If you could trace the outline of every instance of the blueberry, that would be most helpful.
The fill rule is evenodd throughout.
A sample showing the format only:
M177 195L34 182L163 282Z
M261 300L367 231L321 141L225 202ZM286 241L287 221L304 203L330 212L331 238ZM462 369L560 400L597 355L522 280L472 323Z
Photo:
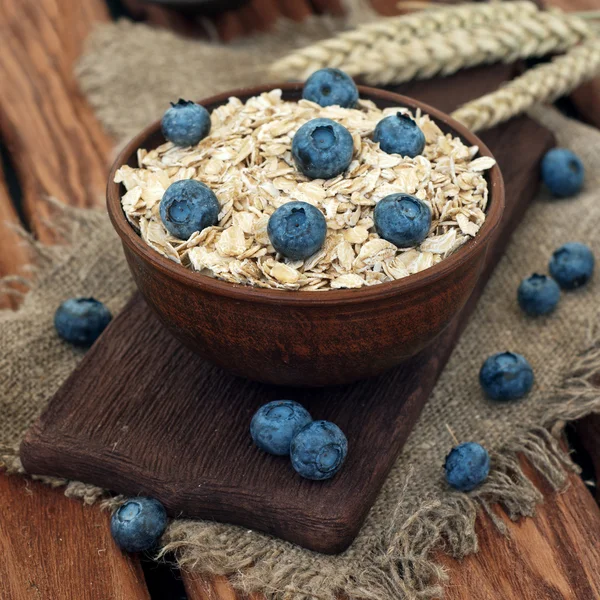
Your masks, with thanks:
M427 236L431 225L432 215L428 205L418 198L408 194L397 193L389 195L378 202L374 211L374 222L376 230L379 236L400 248L405 248L417 245L423 241Z
M379 143L382 150L389 154L397 154L413 158L422 153L425 146L425 136L414 120L407 115L398 112L396 115L392 115L385 118L378 122L373 135L373 140Z
M542 179L545 184L553 195L559 197L568 197L577 194L583 186L585 170L582 162L576 154L569 150L564 148L554 148L547 152L542 159L541 168Z
M447 456L444 465L446 479L449 485L454 488L461 491L470 491L482 483L487 478L490 468L490 458L486 449L478 443L472 442L465 442L454 447Z
M180 99L177 103L171 103L171 107L165 113L161 122L163 134L167 140L178 146L191 146L195 145L209 134L211 126L210 114L204 107L193 102Z
M156 546L167 525L167 516L163 505L155 499L146 497L139 497L127 501L114 512L111 519L111 534L117 545L123 550L129 552L141 552L151 549Z
M270 402L262 406L255 414L251 422L250 431L254 443L263 451L276 455L289 455L291 442L295 435L313 419L303 406L296 402L289 400L279 400Z
M345 171L351 162L354 149L352 137L348 130L340 124L330 119L322 118L316 118L302 125L297 131L292 141L292 155L298 170L308 177L314 179L330 179Z
M104 304L92 298L71 298L62 303L55 312L54 323L56 330L61 338L75 345L84 346L92 345L111 321L112 315Z
M531 316L535 316L548 314L554 310L560 298L560 289L557 283L548 276L535 273L529 277L522 280L519 286L517 296L518 302L523 311Z
M322 480L332 478L341 467L347 454L348 446L347 439L338 426L328 421L321 420L312 422L303 428L292 440L290 451L290 455L293 468L303 477L314 480Z
M316 103L323 107L337 105L346 108L353 108L357 103L359 96L358 90L352 78L341 70L334 68L324 68L313 73L307 80L303 89L303 98Z
M327 226L325 218L319 209L305 202L293 201L280 206L269 218L267 229L268 236L275 250L291 260L302 260L308 258L321 248L326 236Z
M516 400L527 394L532 388L534 379L533 370L525 357L519 354L510 352L496 353L487 358L482 367L479 374L480 383L485 393L493 400L502 401Z
M581 243L575 242L569 242L555 250L549 263L549 270L551 275L563 289L570 290L575 289L584 285L588 282L593 273L595 261L594 255L589 247Z
M170 185L164 194L160 204L160 214L162 222L170 234L182 240L187 240L194 232L201 231L205 228L217 224L220 208L216 195L204 184L196 180L188 179L178 181Z

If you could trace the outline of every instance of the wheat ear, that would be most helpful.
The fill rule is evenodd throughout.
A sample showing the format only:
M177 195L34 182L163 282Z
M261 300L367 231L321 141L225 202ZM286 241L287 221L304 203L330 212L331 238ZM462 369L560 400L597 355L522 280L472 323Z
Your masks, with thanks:
M529 16L523 16L518 19L501 21L472 29L461 28L442 33L434 33L427 37L400 44L394 42L378 43L367 53L351 57L340 68L370 84L378 85L403 82L415 79L425 79L437 75L449 75L461 69L483 64L499 62L511 63L521 58L544 56L551 53L563 52L592 35L592 30L586 21L575 16L549 12L540 12Z
M498 90L466 104L452 113L453 118L463 123L472 131L476 131L493 126L525 111L537 103L551 102L575 89L578 85L600 73L600 37L592 37L561 56L557 56L549 63L541 64L527 71L523 75L508 83Z
M324 67L338 67L346 69L346 65L360 65L367 54L378 63L393 57L379 54L378 48L405 44L417 39L425 39L435 33L443 33L458 29L469 30L487 25L496 26L499 22L509 21L514 22L533 16L539 12L535 4L528 1L516 1L485 4L466 4L455 6L442 7L398 17L390 17L366 24L354 30L342 33L332 38L311 45L294 52L273 64L271 68L273 75L285 79L304 79L314 71Z

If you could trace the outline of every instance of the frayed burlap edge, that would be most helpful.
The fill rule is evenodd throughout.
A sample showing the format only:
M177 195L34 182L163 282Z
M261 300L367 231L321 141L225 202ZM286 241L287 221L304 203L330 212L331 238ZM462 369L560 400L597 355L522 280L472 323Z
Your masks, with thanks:
M385 535L371 544L369 555L337 565L328 572L322 567L297 571L293 564L277 564L269 538L235 538L240 547L230 547L221 553L215 551L209 528L190 534L189 522L173 520L164 537L159 559L174 555L182 568L190 569L199 575L226 575L236 589L246 592L260 592L275 600L318 598L333 600L340 592L350 599L387 600L391 598L424 599L439 597L442 593L441 585L447 578L443 568L432 559L433 550L442 550L458 558L477 551L476 518L479 506L484 509L501 531L508 532L505 524L492 507L498 503L511 520L533 515L542 495L524 472L521 461L524 456L555 491L564 488L568 481L568 472L578 470L558 442L566 423L600 411L600 395L593 382L600 377L600 335L595 331L590 333L591 342L574 361L563 384L549 397L548 408L539 427L524 431L492 456L492 472L486 483L471 494L449 493L445 498L422 503L408 518L400 519L406 512L403 492ZM50 200L55 215L52 226L57 236L68 244L48 247L23 231L19 231L32 256L32 265L23 276L9 276L0 281L0 293L11 293L26 298L26 292L13 290L15 281L30 290L35 288L41 275L69 257L69 242L76 240L83 230L92 229L107 216L103 212L66 207ZM113 509L121 503L123 497L110 497L102 488L59 478L34 476L33 478L53 487L65 486L65 496L81 499L90 505L104 498L103 507ZM0 465L10 474L26 474L18 457L18 448L0 448ZM249 555L244 547L252 544L251 560L234 558ZM405 478L403 491L407 491L412 475L410 471ZM314 589L322 592L316 597Z
M0 278L0 296L15 296L22 302L16 312L27 310L24 304L27 300L28 293L36 287L47 273L53 272L57 265L68 262L72 258L71 242L80 239L80 236L93 233L95 229L106 222L106 212L69 207L52 198L47 198L43 200L49 208L51 220L43 220L41 224L52 239L61 240L62 244L50 245L42 243L21 227L10 224L4 224L17 233L31 260L30 264L23 266L20 273ZM82 500L86 504L95 504L99 499L108 497L108 492L96 486L68 480L63 478L33 475L28 476L54 488L65 487L65 496ZM10 447L0 446L0 470L4 470L7 474L26 474L20 459L18 446Z

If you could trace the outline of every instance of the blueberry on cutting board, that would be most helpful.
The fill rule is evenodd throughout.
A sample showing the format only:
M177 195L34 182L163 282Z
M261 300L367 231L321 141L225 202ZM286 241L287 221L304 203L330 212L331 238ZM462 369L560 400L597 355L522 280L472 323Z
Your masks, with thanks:
M262 450L268 453L282 456L289 455L292 439L302 428L312 421L312 417L306 409L298 403L290 400L276 400L263 405L255 414L251 422L250 429L251 436L255 444Z
M328 421L314 421L302 429L293 439L290 450L290 455L293 468L303 477L314 480L323 480L331 478L338 472L346 458L348 447L347 438L338 426Z

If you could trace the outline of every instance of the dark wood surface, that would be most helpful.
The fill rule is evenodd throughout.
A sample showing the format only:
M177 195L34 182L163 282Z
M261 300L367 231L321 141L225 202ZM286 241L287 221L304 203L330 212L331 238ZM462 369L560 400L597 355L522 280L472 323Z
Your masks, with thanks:
M262 530L318 551L335 553L346 547L355 536L384 479L413 426L490 273L538 186L538 164L541 156L552 144L552 135L526 117L484 134L487 142L500 163L507 185L507 207L495 241L489 247L485 272L467 306L433 346L389 373L348 386L306 390L263 385L234 377L210 365L180 345L159 323L139 297L116 318L27 435L20 454L28 472L57 475L89 482L126 494L148 494L162 500L170 514L222 520ZM302 402L315 417L336 422L348 436L350 451L344 469L332 480L321 484L304 480L294 473L288 461L261 453L252 444L247 430L253 413L262 404L275 398L291 398ZM434 103L449 108L447 89L456 84L455 80L437 81L438 96Z
M110 219L122 242L126 258L139 291L159 319L176 338L207 360L237 375L268 384L305 387L348 384L370 377L378 376L412 357L432 343L464 306L477 282L491 241L499 228L504 206L504 184L498 164L486 172L489 193L485 222L476 236L444 261L424 271L399 280L352 290L330 290L324 293L263 289L234 284L195 273L158 254L144 242L124 214L120 200L127 189L114 180L121 166L138 167L138 149L153 150L166 142L158 120L142 131L125 146L112 166L107 187L107 206ZM460 137L467 146L478 146L481 158L493 156L482 140L442 111L413 98L385 90L359 86L360 98L372 101L381 109L402 106L428 113L444 133ZM263 86L231 90L201 101L209 111L221 106L232 96L244 101L268 91L275 86ZM302 83L280 83L283 100L296 102L302 98ZM453 80L438 80L438 93L457 83ZM531 166L536 167L537 156L533 156ZM531 178L537 179L532 167Z
M4 142L17 141L9 146L12 161L19 170L19 181L27 197L28 215L45 214L44 196L52 190L59 201L74 204L81 203L81 196L67 195L67 188L49 184L49 171L30 169L30 156L43 163L44 157L38 154L42 144L46 152L57 154L60 173L85 166L75 147L69 146L71 120L88 111L77 92L71 72L72 62L93 22L107 19L104 0L1 0L0 5L0 26L4 43L0 59L0 68L4 74L0 88L0 129ZM589 560L590 566L584 576L597 583L600 576L600 562L592 551L599 537L600 511L589 503L590 493L576 480L560 496L544 488L545 503L538 507L536 518L507 524L511 538L519 541L509 546L506 539L497 534L488 520L479 519L477 525L480 541L478 554L462 561L449 561L446 565L450 580L446 594L453 600L546 599L536 594L542 584L555 579L557 570L564 573ZM62 561L68 556L73 568L62 572L62 578L47 577L47 594L42 598L17 569L7 571L7 561L0 561L0 579L11 584L24 598L105 600L119 594L120 584L105 571L95 571L97 578L113 581L113 593L97 597L91 587L81 590L82 575L96 566L87 564L97 557L97 538L89 534L65 546L65 536L70 530L85 531L84 521L100 509L92 507L61 522L61 530L43 543L35 538L43 531L49 508L60 513L76 502L65 497L59 488L48 495L45 486L29 482L26 497L16 486L0 484L0 504L4 521L18 514L19 504L31 497L42 495L45 500L27 514L31 528L18 540L29 552L30 561L23 569L36 574L34 563L40 571L63 569ZM51 136L46 135L47 130L38 130L32 115L37 105L27 102L8 107L2 104L2 96L13 72L17 73L27 97L42 93L57 76L70 91L56 105L63 115L69 112L73 117L54 122ZM183 573L189 600L242 600L224 579L200 578L197 574ZM28 257L17 252L11 236L0 235L0 275L15 272L27 264ZM101 205L110 149L108 141L105 163L94 167L97 175L90 199ZM588 600L566 582L552 592L551 600ZM13 205L19 196L0 195L0 218L18 220ZM17 56L9 49L13 43L21 44L26 37L38 42L38 51ZM42 219L25 221L40 238L49 240ZM548 538L544 522L560 524L564 531L562 535ZM94 136L107 138L98 122L92 119L87 124ZM562 512L555 509L558 502L577 514L578 518L565 519ZM599 448L600 435L588 439L590 447ZM232 20L235 31L243 29L237 17ZM503 581L497 589L489 588L490 582ZM472 78L467 86L478 86L479 78ZM396 0L377 0L378 5L387 2L394 6ZM54 49L59 38L63 47L59 53ZM53 52L53 61L46 61L43 56ZM536 568L522 569L524 560ZM48 16L39 19L40 9ZM119 551L107 546L108 553Z

